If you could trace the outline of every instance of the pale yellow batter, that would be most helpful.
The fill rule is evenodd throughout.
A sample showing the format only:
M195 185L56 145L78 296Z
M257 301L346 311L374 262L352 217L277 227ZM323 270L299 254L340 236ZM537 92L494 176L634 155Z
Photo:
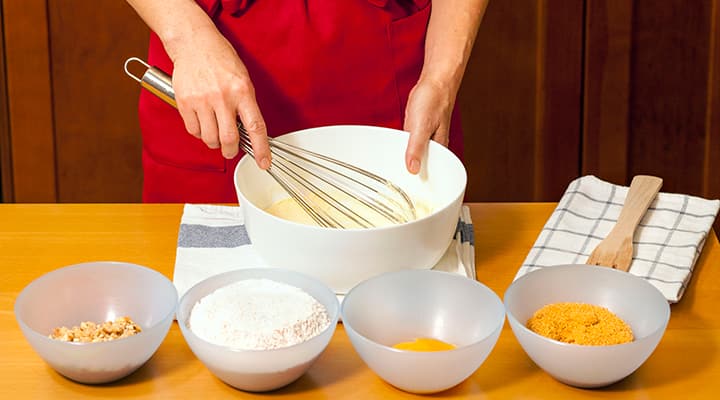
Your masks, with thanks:
M275 203L264 210L276 217L299 223L309 225L320 225L292 198L286 198ZM361 215L369 221L376 227L392 225L393 223L385 218L369 210L364 206L356 202L345 201L344 204L357 213ZM338 211L326 204L325 210L332 216L349 228L358 228L362 227L348 220ZM423 218L431 213L431 208L425 203L413 200L416 211L417 218Z

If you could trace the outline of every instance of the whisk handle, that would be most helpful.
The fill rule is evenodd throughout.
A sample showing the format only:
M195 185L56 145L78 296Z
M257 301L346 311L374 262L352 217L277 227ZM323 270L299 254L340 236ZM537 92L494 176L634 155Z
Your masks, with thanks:
M124 65L124 69L127 75L139 82L142 87L148 90L167 103L176 108L177 106L174 90L172 86L172 80L171 76L157 67L151 66L142 60L136 57L132 57L127 59ZM130 72L128 67L133 61L143 65L145 70L141 77Z
M177 109L174 90L172 84L172 80L171 76L159 68L149 65L144 61L136 57L132 57L125 60L124 69L126 74L141 84L141 86L149 91L170 105ZM240 146L248 154L253 155L253 149L248 135L241 122L237 120L237 127L240 133ZM134 62L141 64L145 69L144 73L140 76L133 74L129 69L129 65Z

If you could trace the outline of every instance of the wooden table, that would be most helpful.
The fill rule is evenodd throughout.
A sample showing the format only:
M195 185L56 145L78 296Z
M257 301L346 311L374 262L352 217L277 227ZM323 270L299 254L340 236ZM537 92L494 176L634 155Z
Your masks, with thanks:
M155 355L140 369L129 377L109 385L91 386L74 383L57 374L36 355L24 339L15 321L13 310L14 300L24 286L42 274L62 266L93 260L119 260L149 266L171 277L182 205L54 205L0 205L0 335L0 398L97 398L101 397L158 398L287 397L310 398L406 398L415 396L398 390L380 380L354 352L341 324L328 348L308 372L291 386L269 394L251 394L235 390L215 378L192 354L175 323ZM677 398L715 398L720 384L720 318L717 313L720 302L720 244L713 233L708 239L689 288L681 303L672 306L672 316L665 336L650 359L635 373L617 384L598 390L577 389L559 383L538 368L523 352L506 324L495 348L483 365L465 382L436 396L451 398L556 398L560 397ZM554 207L550 203L471 204L475 230L478 279L502 295Z

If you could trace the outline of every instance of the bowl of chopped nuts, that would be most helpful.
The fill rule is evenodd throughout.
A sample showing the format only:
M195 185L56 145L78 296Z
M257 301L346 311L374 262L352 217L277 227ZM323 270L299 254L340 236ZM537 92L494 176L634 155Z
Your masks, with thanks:
M178 298L177 292L172 282L163 275L151 269L134 264L117 262L88 262L54 270L34 280L23 289L16 299L14 308L16 319L26 339L39 356L61 375L81 383L95 384L111 382L127 376L142 366L155 352L167 334L173 320Z
M585 265L562 265L543 268L529 273L515 280L505 292L504 299L509 323L514 334L523 349L538 366L559 381L572 386L588 388L607 386L629 376L647 360L661 340L670 317L670 308L668 302L660 291L646 280L628 273L605 267Z
M177 312L177 321L185 340L198 359L218 378L229 385L244 391L259 392L274 390L292 383L304 374L326 348L334 334L339 315L339 304L336 294L327 286L315 278L294 271L272 268L248 268L228 272L213 276L196 284L185 293L180 300Z

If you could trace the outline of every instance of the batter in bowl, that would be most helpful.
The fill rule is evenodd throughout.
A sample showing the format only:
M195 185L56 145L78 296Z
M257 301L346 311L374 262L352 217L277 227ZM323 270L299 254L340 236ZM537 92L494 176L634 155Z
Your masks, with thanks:
M279 218L302 224L320 226L293 198L289 197L276 202L264 210L267 212ZM346 200L344 203L351 209L359 214L372 223L375 227L388 226L393 224L391 221L368 210L367 208L352 200ZM432 211L431 207L425 203L419 201L413 200L416 212L417 220L429 215ZM362 227L349 221L340 212L327 205L326 211L333 217L347 223L349 228L360 228Z

